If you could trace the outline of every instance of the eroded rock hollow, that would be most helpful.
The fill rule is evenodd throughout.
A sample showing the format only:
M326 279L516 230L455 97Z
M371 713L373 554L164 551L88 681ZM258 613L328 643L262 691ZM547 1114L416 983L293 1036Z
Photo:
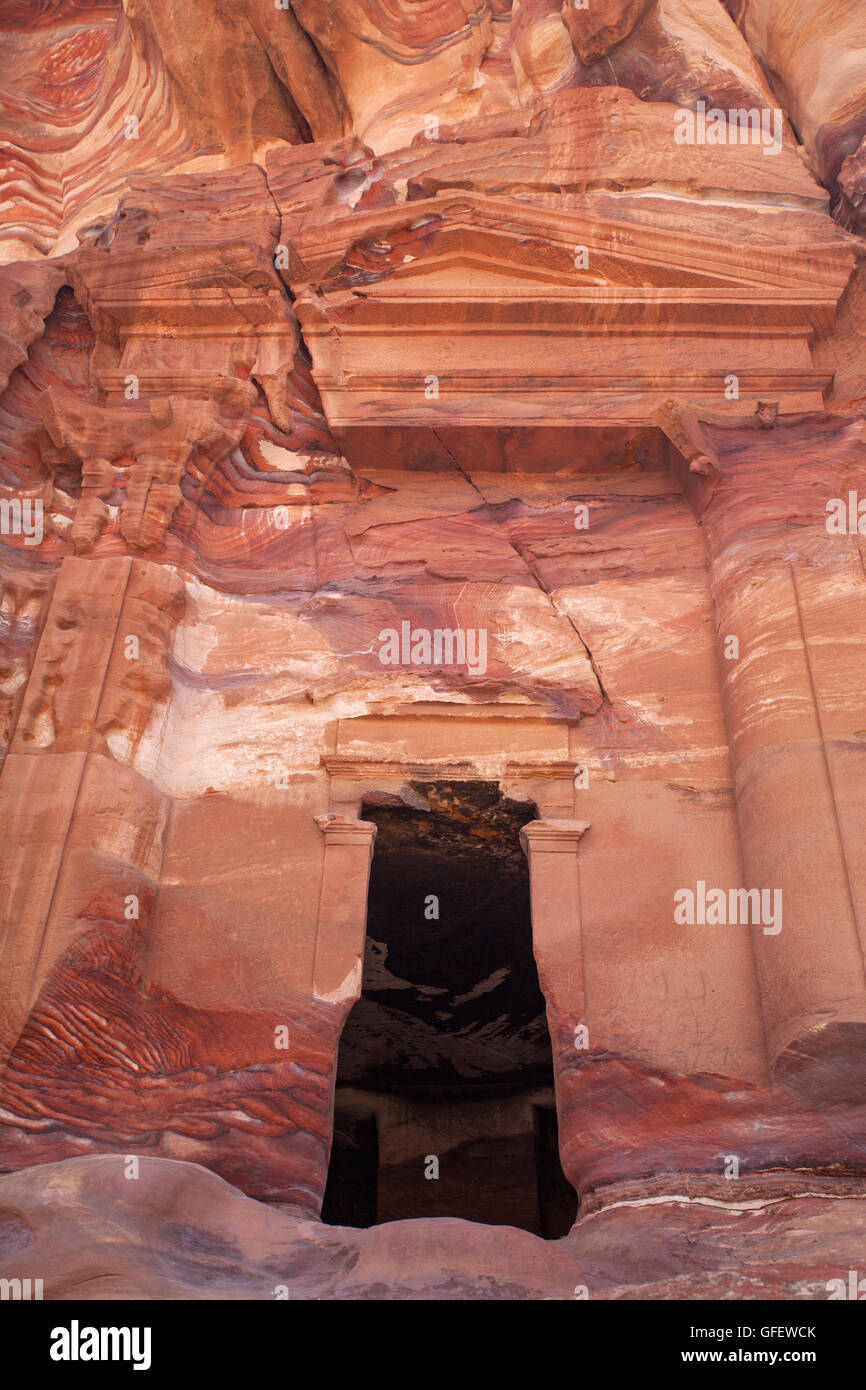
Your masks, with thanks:
M861 1261L866 1221L866 579L866 13L860 0L6 0L1 12L3 187L0 238L0 1277L42 1277L48 1298L270 1298L276 1284L300 1298L822 1298Z

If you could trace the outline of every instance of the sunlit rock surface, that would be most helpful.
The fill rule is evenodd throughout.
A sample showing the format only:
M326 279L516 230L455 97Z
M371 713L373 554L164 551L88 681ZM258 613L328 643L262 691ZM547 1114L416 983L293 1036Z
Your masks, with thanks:
M863 278L866 21L860 5L767 0L598 0L585 10L548 0L298 0L283 10L266 0L14 0L0 17L4 73L0 323L0 1275L44 1277L47 1297L274 1297L490 1298L818 1298L860 1258L866 1171L866 854L863 850L866 650L866 291Z

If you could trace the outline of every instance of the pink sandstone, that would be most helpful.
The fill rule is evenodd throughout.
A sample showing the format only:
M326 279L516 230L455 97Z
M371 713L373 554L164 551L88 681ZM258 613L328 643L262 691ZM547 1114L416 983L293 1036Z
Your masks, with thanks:
M861 1257L866 1193L866 751L863 538L866 533L866 20L856 0L599 0L587 11L556 0L293 0L14 0L0 16L5 213L0 242L0 1278L40 1265L51 1298L259 1298L283 1282L299 1298L574 1298L814 1298ZM676 920L677 894L715 891L746 916Z

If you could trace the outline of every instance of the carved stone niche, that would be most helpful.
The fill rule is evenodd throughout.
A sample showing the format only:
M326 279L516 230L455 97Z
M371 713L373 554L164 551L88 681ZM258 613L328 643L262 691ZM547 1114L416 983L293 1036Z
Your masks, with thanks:
M290 277L300 320L329 422L351 463L371 456L371 444L413 467L425 467L425 451L437 458L448 432L473 427L473 441L489 430L629 433L649 423L665 399L723 404L727 377L736 374L739 399L778 401L781 414L820 409L831 377L813 366L810 339L831 323L854 264L850 246L842 239L808 250L780 242L771 230L756 234L747 263L737 248L684 229L676 232L465 192L450 191L383 210L340 216L291 240Z

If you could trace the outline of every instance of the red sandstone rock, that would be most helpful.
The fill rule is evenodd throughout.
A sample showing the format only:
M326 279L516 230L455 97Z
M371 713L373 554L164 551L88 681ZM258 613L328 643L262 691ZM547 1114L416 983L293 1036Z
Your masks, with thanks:
M856 0L820 0L804 8L792 0L724 0L769 78L778 102L783 104L828 187L838 178L844 161L857 150L866 132L866 56L864 52L862 11Z
M862 19L856 6L817 4L794 25L788 0L603 0L582 11L555 1L208 3L22 3L0 17L8 96L0 119L9 172L0 279L0 747L0 1169L0 1274L14 1278L37 1253L50 1297L267 1297L285 1280L296 1297L574 1298L826 1297L827 1280L857 1264L866 1153L866 853L864 849L864 387ZM379 1223L362 1230L320 1220L329 1175L363 1170L378 1134ZM709 892L756 916L679 921L676 895ZM733 108L770 117L728 140ZM198 1274L177 1255L178 1222L197 1249ZM724 141L700 138L711 110L722 112ZM126 1154L141 1155L142 1182L122 1180Z
M44 1297L59 1300L100 1300L115 1297L120 1287L131 1298L272 1299L278 1286L289 1287L293 1299L505 1300L526 1299L826 1299L829 1278L842 1277L861 1257L864 1218L862 1194L829 1201L817 1193L760 1198L741 1205L708 1202L674 1190L661 1205L630 1198L582 1217L568 1238L551 1245L524 1231L455 1221L401 1221L364 1231L335 1228L253 1201L197 1165L143 1158L138 1182L124 1180L122 1159L102 1157L41 1166L0 1178L0 1203L6 1247L0 1250L0 1278L26 1277L35 1267L43 1271Z

